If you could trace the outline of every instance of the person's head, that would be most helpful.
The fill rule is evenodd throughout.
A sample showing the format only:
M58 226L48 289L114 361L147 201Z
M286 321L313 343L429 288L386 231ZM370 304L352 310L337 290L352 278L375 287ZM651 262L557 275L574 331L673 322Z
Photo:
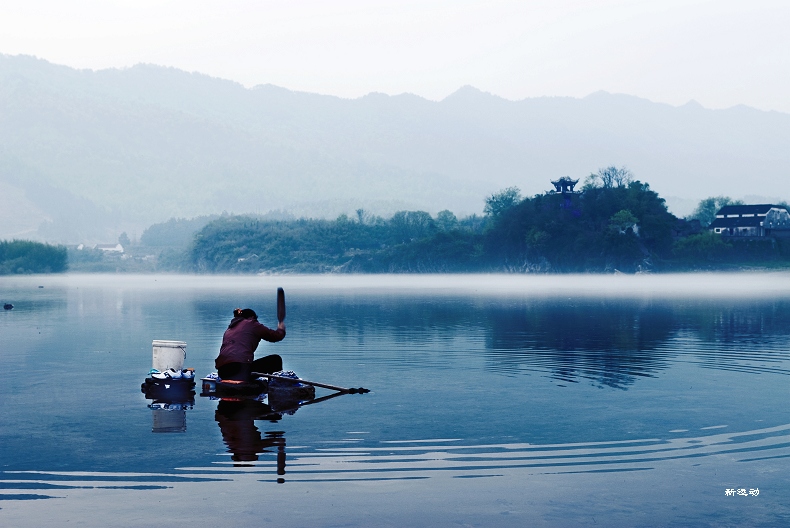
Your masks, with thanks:
M239 308L235 308L233 312L234 317L240 317L244 319L250 319L257 320L257 314L252 309L248 308L243 309Z

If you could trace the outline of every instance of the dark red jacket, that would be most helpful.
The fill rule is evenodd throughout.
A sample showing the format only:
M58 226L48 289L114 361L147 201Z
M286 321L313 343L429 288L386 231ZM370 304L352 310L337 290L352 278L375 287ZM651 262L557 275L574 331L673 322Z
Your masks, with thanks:
M284 329L273 330L253 319L247 319L236 317L231 322L224 334L219 356L215 359L215 367L218 368L226 364L235 362L244 363L249 363L253 361L254 353L260 341L277 342L282 340L286 334Z

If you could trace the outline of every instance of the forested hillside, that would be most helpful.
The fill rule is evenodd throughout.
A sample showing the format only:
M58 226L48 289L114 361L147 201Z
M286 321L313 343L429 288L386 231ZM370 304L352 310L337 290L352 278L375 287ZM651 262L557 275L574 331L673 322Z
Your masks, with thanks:
M423 211L402 211L387 219L366 216L361 209L356 218L342 216L334 221L305 219L289 222L263 222L251 217L221 218L209 224L197 234L189 257L194 269L201 272L249 272L272 271L321 272L445 272L468 271L530 271L565 272L621 270L632 271L660 268L672 259L673 233L679 220L668 212L663 200L645 184L636 181L614 186L597 185L592 179L581 194L546 193L523 199L516 188L509 188L488 197L485 217L472 216L459 220L449 211L442 211L434 217Z
M629 172L611 167L589 177L581 193L544 193L525 198L512 186L487 197L484 217L474 215L459 219L447 209L434 217L424 211L401 211L388 219L372 216L359 209L356 217L342 216L333 221L305 219L275 222L244 216L223 217L210 223L197 234L185 264L191 271L252 273L267 272L552 272L641 272L736 268L741 266L780 267L790 266L790 239L724 239L703 229L699 221L685 221L668 212L663 199L645 183L632 180ZM608 179L613 173L622 179Z
M460 223L450 211L441 211L436 219L425 211L400 211L388 219L366 215L362 209L354 219L344 215L335 220L302 219L293 221L269 222L249 217L226 217L212 222L197 234L190 252L190 261L197 272L248 272L271 271L304 272L350 272L451 271L477 268L481 266L479 248L482 242L482 221L473 215ZM425 242L431 245L430 251L425 252L419 249Z
M69 251L70 262L74 271L91 272L284 273L517 272L559 273L578 272L656 272L693 270L780 269L790 268L790 236L778 235L763 238L723 237L705 229L711 203L730 203L730 198L722 196L701 200L692 218L679 219L667 210L664 200L649 185L633 179L633 175L625 168L608 167L588 176L579 192L546 192L525 198L517 187L508 187L485 198L484 214L459 217L447 209L433 215L426 211L400 211L387 218L359 209L352 215L340 215L336 219L292 218L281 215L224 215L191 219L174 219L150 226L137 245L124 242L125 254L83 249Z

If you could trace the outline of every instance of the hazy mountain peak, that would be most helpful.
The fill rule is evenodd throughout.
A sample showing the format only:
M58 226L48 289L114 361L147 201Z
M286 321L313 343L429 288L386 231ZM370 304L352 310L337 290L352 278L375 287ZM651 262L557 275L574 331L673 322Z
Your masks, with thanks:
M382 92L378 92L374 91L367 94L358 99L365 100L386 100L392 97L388 94Z
M470 85L465 85L443 99L442 102L456 102L488 100L499 100L504 101L506 100L489 92L485 92Z
M705 108L697 101L693 99L692 99L682 106L683 108L692 109L705 110Z
M779 176L790 173L790 115L740 106L724 111L708 110L691 101L685 110L633 96L598 91L584 98L544 97L510 101L467 85L437 103L412 94L387 95L378 92L354 99L294 91L267 83L249 89L232 81L150 64L97 72L54 65L35 57L0 55L0 228L11 224L3 215L15 209L10 202L33 204L38 214L17 214L36 224L16 226L16 232L35 232L44 217L63 233L51 241L76 241L72 233L119 224L129 233L172 217L191 217L228 211L240 213L285 209L298 216L333 216L363 208L375 214L391 214L396 208L434 212L447 208L459 216L482 211L485 196L515 184L527 195L542 192L559 176L583 177L607 165L625 166L660 194L694 200L722 194L737 198L770 190L779 198L790 199L790 180Z
M612 105L641 106L670 106L663 103L657 103L645 98L627 94L606 92L608 91L599 90L588 95L581 100Z

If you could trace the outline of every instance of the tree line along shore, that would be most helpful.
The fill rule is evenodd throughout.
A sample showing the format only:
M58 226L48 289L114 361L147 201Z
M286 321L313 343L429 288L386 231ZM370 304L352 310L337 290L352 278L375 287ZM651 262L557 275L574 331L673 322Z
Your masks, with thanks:
M0 242L0 273L56 273L68 270L84 272L280 273L422 273L507 272L569 273L578 272L626 273L757 268L790 268L790 239L770 237L724 237L707 230L719 206L735 202L723 197L703 199L692 217L681 219L670 213L661 197L623 168L609 167L589 176L579 192L570 187L525 198L515 186L486 197L484 214L460 218L446 209L435 216L423 211L401 211L386 219L360 209L352 216L342 215L335 219L275 218L265 215L227 215L170 221L150 226L134 245L122 234L126 246L122 253L54 246L27 241Z

